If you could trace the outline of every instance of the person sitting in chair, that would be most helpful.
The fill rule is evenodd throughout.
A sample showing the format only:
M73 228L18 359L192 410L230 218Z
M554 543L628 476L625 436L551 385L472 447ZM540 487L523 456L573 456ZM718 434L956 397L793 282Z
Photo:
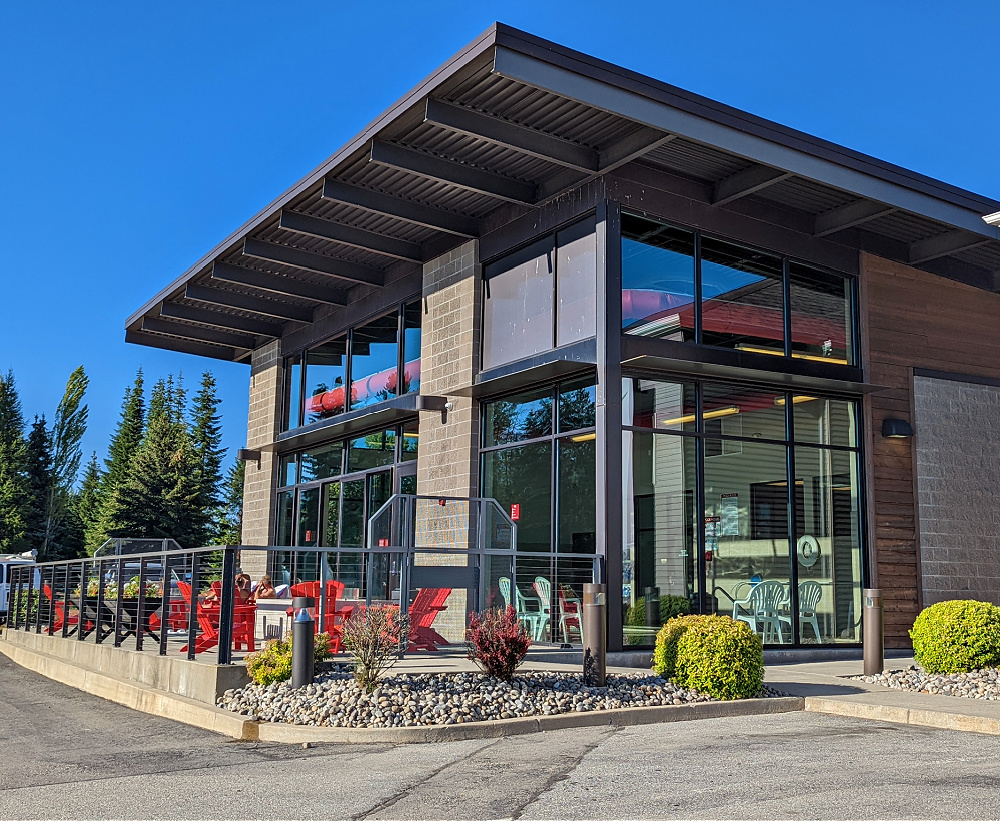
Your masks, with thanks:
M276 590L269 575L263 575L254 590L254 595L256 599L272 599L277 597Z

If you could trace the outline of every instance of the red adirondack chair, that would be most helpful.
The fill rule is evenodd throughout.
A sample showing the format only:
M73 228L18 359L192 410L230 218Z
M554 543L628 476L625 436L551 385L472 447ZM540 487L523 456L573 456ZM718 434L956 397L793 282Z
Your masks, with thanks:
M583 643L583 636L581 603L571 588L567 590L560 586L558 594L560 613L560 624L563 643L570 644L570 630L576 630L579 635L581 643Z
M336 580L327 580L326 585L326 594L325 617L322 632L326 632L330 637L330 650L335 654L341 651L343 632L343 624L353 612L354 606L342 606L338 608L337 601L343 593L345 584ZM322 587L320 582L304 582L292 586L290 593L292 597L306 596L314 599L315 605L309 609L310 614L318 621L319 615L320 594ZM294 608L289 606L286 611L287 616L294 617Z
M52 634L63 629L64 623L68 626L79 626L79 613L75 611L68 614L66 612L67 608L65 604L61 601L54 599L49 583L43 583L43 592L46 598L53 601L55 616L52 629L49 634Z
M452 592L452 588L421 588L409 609L410 622L409 643L410 648L432 651L438 651L438 645L449 645L448 641L431 626L439 613L447 609L444 603Z

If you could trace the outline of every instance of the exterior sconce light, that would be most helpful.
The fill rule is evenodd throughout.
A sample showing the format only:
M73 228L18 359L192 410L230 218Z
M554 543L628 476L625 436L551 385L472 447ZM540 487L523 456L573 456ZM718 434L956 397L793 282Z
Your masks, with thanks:
M243 462L256 461L258 469L260 468L261 452L260 450L243 449L238 449L237 454L237 460Z
M882 423L882 436L886 438L908 438L913 436L914 432L912 426L906 420L895 418L885 418Z

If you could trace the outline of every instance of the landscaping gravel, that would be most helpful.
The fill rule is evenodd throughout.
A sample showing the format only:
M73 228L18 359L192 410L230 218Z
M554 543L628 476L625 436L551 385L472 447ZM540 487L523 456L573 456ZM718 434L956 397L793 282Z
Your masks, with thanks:
M262 721L333 727L402 727L451 724L630 707L690 704L716 700L706 695L681 688L649 672L607 676L607 688L584 687L580 673L523 672L508 683L477 673L398 675L388 677L370 694L363 694L348 671L339 668L318 678L314 684L293 690L286 682L264 686L252 684L238 690L227 690L218 701L219 707ZM761 697L778 696L777 692L764 687Z
M929 674L918 667L911 665L908 669L887 671L875 676L852 676L853 680L893 688L926 693L987 700L1000 700L1000 669L984 669L967 673L945 674Z

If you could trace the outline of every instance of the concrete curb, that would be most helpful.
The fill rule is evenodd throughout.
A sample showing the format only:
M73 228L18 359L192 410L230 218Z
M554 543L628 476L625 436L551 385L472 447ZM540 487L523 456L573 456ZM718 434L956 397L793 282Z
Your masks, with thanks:
M945 711L874 704L865 702L810 696L805 698L805 710L841 716L919 726L996 735L1000 735L1000 719Z
M606 726L620 727L715 718L771 714L800 711L804 709L803 700L800 696L723 702L705 702L693 704L618 709L440 726L377 729L360 729L304 726L280 723L259 723L258 736L260 740L290 743L420 743L495 738L581 727Z
M0 641L0 652L21 666L51 679L136 710L160 716L242 740L255 740L283 743L421 743L494 738L581 727L606 726L620 727L715 718L773 714L804 710L804 698L790 697L619 709L441 726L382 729L363 729L320 727L253 721L237 714L181 696L84 668L64 660Z
M136 710L160 716L242 740L257 740L257 723L231 712L182 696L85 668L56 657L29 650L6 642L0 642L0 652L16 664L53 680Z

